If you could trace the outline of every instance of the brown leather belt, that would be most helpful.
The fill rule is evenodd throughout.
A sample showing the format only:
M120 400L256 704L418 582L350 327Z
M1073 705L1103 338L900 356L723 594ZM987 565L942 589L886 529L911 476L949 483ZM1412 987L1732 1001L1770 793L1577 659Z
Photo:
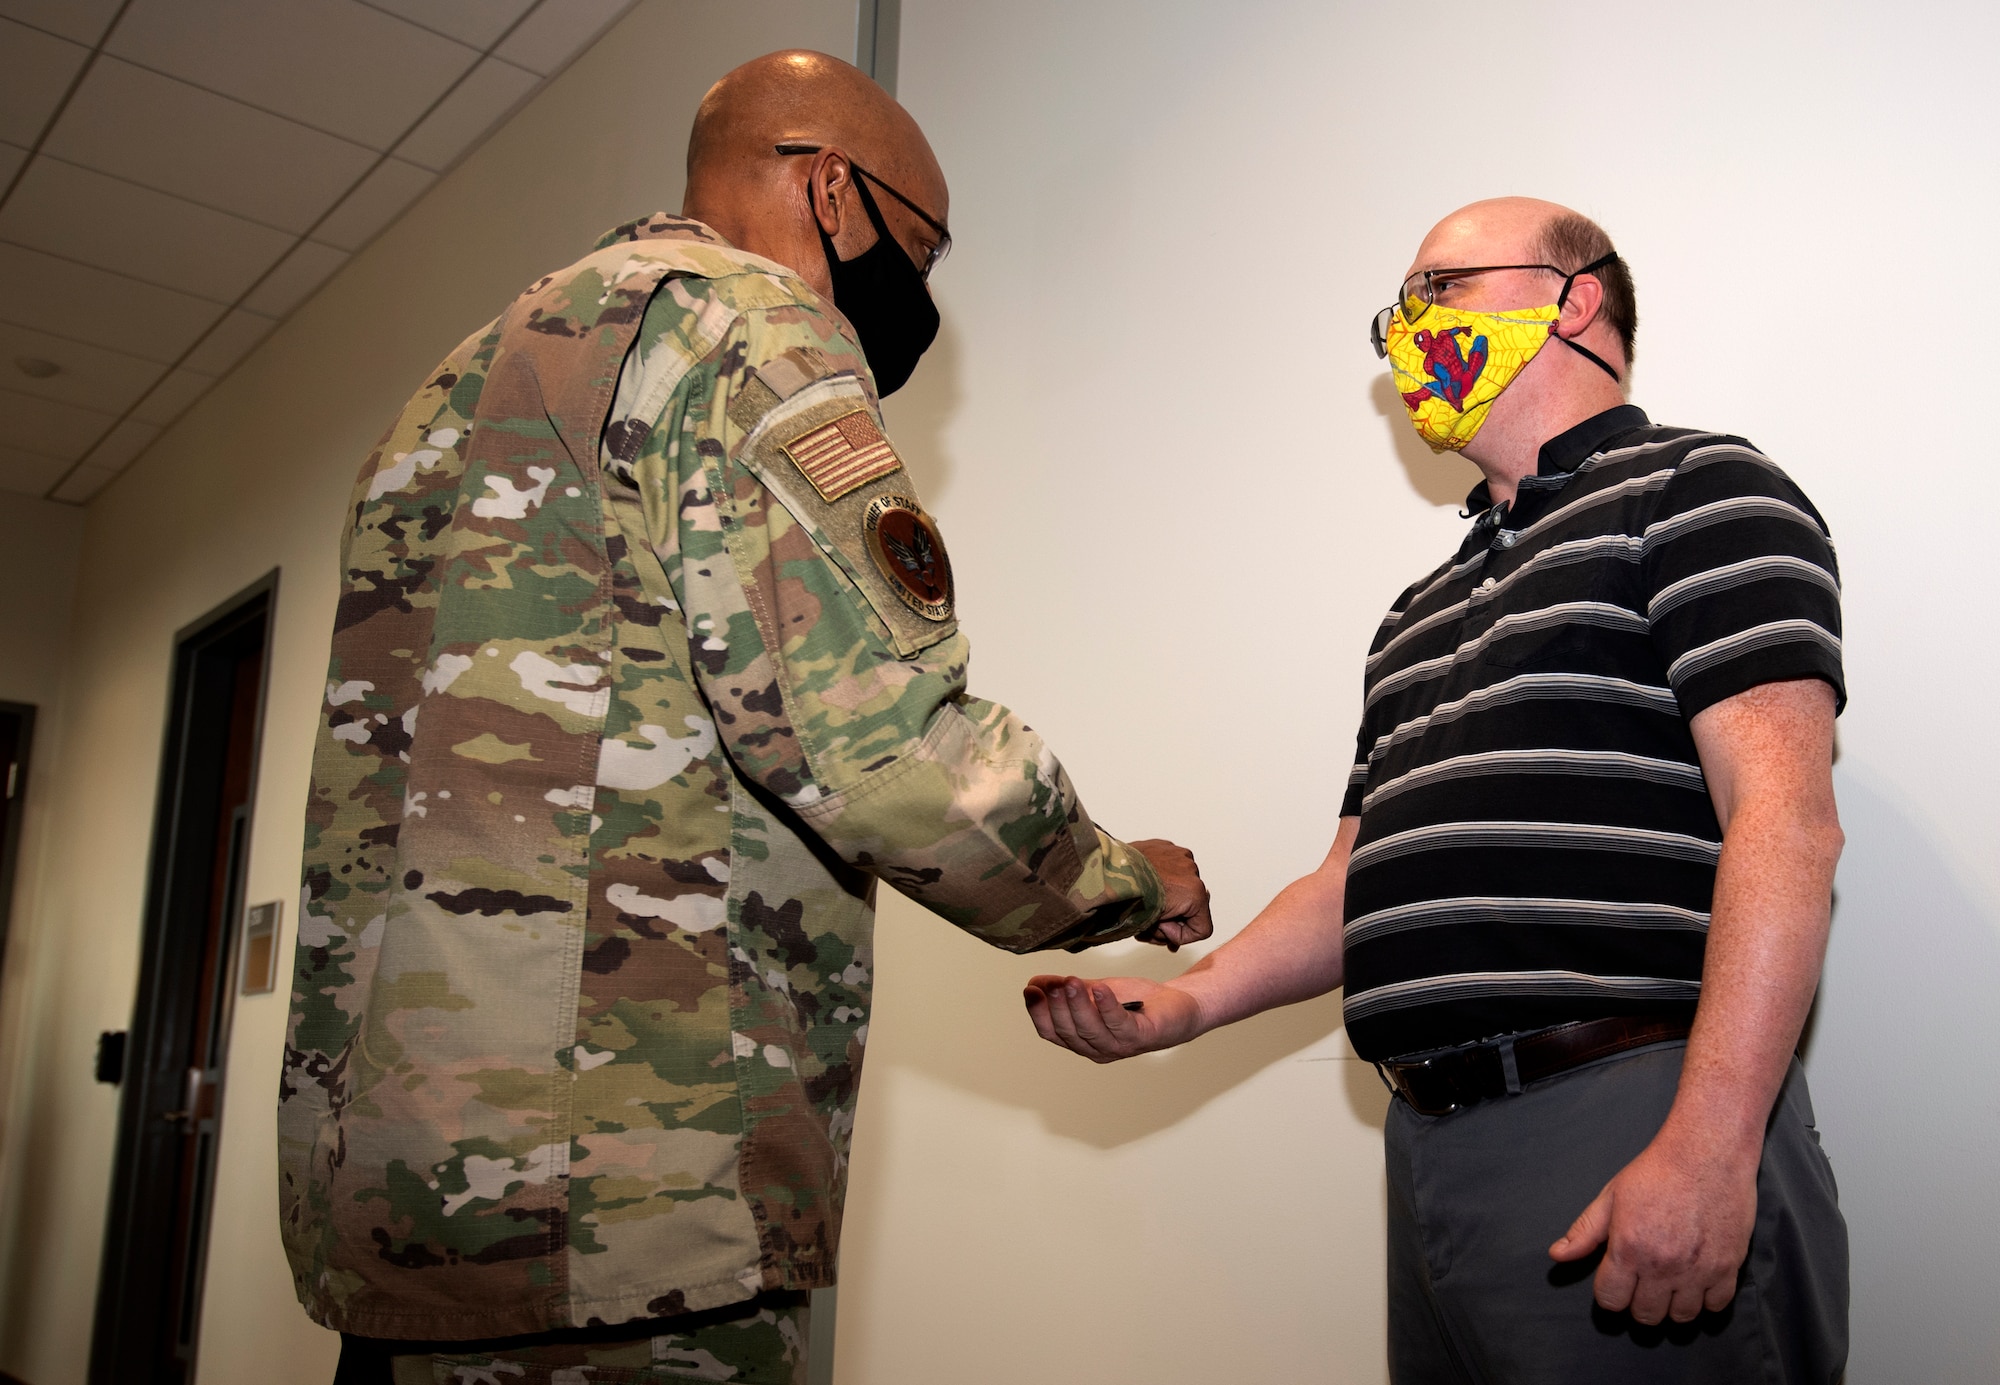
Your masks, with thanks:
M1647 1045L1687 1038L1691 1028L1690 1019L1628 1016L1568 1024L1528 1034L1443 1051L1424 1058L1375 1064L1387 1084L1421 1114L1440 1117L1484 1099L1519 1093L1526 1084L1562 1073L1594 1060Z

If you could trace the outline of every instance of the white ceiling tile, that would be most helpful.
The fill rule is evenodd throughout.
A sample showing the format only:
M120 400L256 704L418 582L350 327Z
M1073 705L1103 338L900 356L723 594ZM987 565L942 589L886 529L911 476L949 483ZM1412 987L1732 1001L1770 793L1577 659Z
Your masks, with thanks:
M350 258L349 252L308 240L300 242L243 300L243 306L251 311L283 319Z
M34 146L89 53L87 48L29 27L0 18L0 138L24 147Z
M556 73L630 7L632 0L544 0L507 38L495 52L496 56L546 76Z
M376 160L374 151L192 85L105 57L92 66L42 147L46 154L299 234L309 229Z
M88 345L17 325L0 323L0 378L8 389L116 415L121 414L138 401L164 372L160 364L99 346ZM56 374L37 379L23 372L18 364L23 358L54 363L61 368Z
M268 334L277 324L276 320L239 309L230 312L183 362L185 368L219 376L225 374Z
M34 160L0 213L0 239L119 271L157 284L224 301L233 301L291 246L293 236L45 156Z
M131 417L140 422L163 427L171 423L215 383L215 377L181 369L170 372L133 411Z
M0 491L41 496L72 464L63 460L45 457L0 445Z
M435 175L410 163L392 158L384 160L313 232L314 239L349 251L357 251L393 220L434 181Z
M165 364L175 362L226 310L224 305L0 241L0 281L7 289L0 297L0 319L119 350Z
M531 4L534 0L362 0L372 7L398 16L483 50L491 46Z
M482 62L397 148L397 155L423 167L439 171L451 165L486 134L539 84L540 78L525 69L490 58Z
M84 458L84 469L101 468L115 473L129 465L162 431L160 427L131 418L125 418Z
M0 387L0 436L22 449L49 456L76 460L112 426L115 416Z
M106 44L107 52L379 150L390 147L479 56L476 50L353 0L134 0Z
M0 0L0 14L88 46L94 46L102 37L107 27L120 8L121 0Z
M118 474L117 470L92 466L84 466L71 473L55 491L51 498L74 504L83 504L93 498L98 491Z
M12 179L29 156L26 150L0 141L0 188L4 188Z

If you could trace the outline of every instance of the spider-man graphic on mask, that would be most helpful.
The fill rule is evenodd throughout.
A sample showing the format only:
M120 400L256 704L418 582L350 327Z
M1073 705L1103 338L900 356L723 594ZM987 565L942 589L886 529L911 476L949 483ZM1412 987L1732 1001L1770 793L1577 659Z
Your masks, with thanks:
M1414 344L1424 352L1423 368L1432 378L1421 389L1403 393L1404 402L1412 411L1418 408L1430 397L1441 399L1460 412L1464 411L1466 394L1472 389L1487 362L1488 342L1484 335L1473 336L1470 352L1462 355L1456 338L1461 334L1472 335L1471 327L1459 326L1437 333L1420 329L1414 333Z

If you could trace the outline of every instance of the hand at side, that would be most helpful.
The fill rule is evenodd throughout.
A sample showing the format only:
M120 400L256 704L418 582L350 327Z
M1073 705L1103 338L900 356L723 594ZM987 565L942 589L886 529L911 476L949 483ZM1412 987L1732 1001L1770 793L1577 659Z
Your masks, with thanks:
M1719 1311L1732 1299L1754 1226L1757 1203L1757 1149L1748 1156L1692 1144L1666 1131L1607 1184L1549 1252L1556 1261L1578 1261L1604 1245L1606 1254L1595 1275L1595 1301L1609 1312L1629 1310L1636 1321L1650 1326L1670 1317L1677 1322L1691 1322L1702 1310Z

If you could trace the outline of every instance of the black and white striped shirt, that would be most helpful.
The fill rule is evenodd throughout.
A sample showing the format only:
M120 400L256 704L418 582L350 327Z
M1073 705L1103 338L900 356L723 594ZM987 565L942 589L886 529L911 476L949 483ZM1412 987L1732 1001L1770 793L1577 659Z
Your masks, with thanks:
M1398 598L1370 646L1358 751L1342 813L1362 817L1348 872L1345 913L1346 1023L1357 1052L1378 1060L1522 1030L1616 1014L1691 1012L1698 995L1721 834L1687 723L1704 708L1764 682L1822 677L1843 701L1838 573L1826 526L1806 496L1743 439L1651 425L1641 409L1622 405L1547 442L1510 508L1490 507L1483 484L1468 503L1482 513L1456 556Z

